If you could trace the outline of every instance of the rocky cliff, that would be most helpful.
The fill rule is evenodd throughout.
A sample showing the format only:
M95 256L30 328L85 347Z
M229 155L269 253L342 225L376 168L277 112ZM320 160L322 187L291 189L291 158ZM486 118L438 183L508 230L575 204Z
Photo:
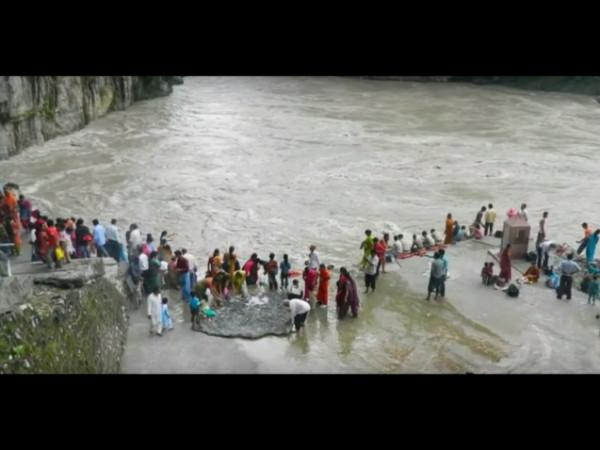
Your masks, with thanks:
M19 275L9 278L0 278L0 374L11 373L118 373L126 339L129 301L115 262L109 259L75 260L63 269L52 272L46 270L40 265L36 273Z
M96 76L2 76L0 80L0 159L6 158L29 146L42 143L51 138L78 130L93 120L115 110L123 110L136 101L168 95L172 92L172 85L182 83L181 77Z

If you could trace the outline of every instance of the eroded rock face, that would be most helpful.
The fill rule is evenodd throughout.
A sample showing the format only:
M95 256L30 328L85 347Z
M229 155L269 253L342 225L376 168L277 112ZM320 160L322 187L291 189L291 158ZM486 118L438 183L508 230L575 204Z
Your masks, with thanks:
M0 373L119 373L127 331L129 298L124 294L123 281L119 275L118 266L111 258L95 258L87 260L74 260L63 269L17 276L0 280Z
M40 144L49 139L75 131L111 111L125 109L135 101L169 95L172 91L172 84L181 84L181 77L86 76L57 76L53 77L35 76L1 76L0 81L0 159L8 157L31 145Z
M289 308L284 305L282 297L278 294L269 294L262 296L255 296L248 300L234 298L227 302L223 307L216 309L217 316L210 321L201 319L199 331L210 335L255 339L268 335L283 336L291 333L290 312Z
M17 305L22 304L25 300L33 291L32 277L28 276L21 277L14 277L8 278L4 277L0 277L0 315L13 310L14 310Z

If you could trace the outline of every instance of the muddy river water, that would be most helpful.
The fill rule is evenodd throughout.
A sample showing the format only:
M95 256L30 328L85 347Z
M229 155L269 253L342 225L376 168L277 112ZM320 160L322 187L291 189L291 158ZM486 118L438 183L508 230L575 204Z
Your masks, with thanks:
M0 164L0 180L17 181L36 202L55 214L119 220L123 227L134 221L156 236L164 229L175 233L174 245L187 247L203 265L213 249L235 245L242 260L255 250L261 255L288 253L294 266L300 267L311 244L316 244L324 262L355 269L361 253L358 249L365 228L408 234L430 228L441 230L446 213L451 211L460 222L472 221L479 207L492 201L500 214L525 200L536 223L543 210L549 209L548 230L556 240L571 242L579 237L582 220L598 226L600 107L591 97L522 91L507 88L335 78L239 77L190 77L168 97L138 103L125 111L112 113L76 133L52 140ZM394 264L390 273L379 278L377 292L362 297L363 308L358 319L337 322L334 307L311 314L305 339L269 337L255 341L225 340L224 349L236 347L229 367L226 354L217 371L235 371L239 354L252 363L239 371L274 372L376 372L553 371L531 351L528 362L514 356L520 348L532 344L525 333L515 340L509 337L512 324L498 319L492 327L481 324L459 308L461 291L449 294L449 302L434 305L423 302L423 292L412 288L401 268ZM556 371L600 371L600 363L585 355L580 365L570 345L557 345L556 361L563 351L570 362ZM198 348L181 358L202 358L202 333L192 333L183 323L161 351L198 340ZM185 371L171 358L150 367L129 351L129 371ZM148 348L154 342L145 336L147 343L136 343L136 349ZM564 324L575 330L582 326L575 320ZM131 320L144 320L142 313Z

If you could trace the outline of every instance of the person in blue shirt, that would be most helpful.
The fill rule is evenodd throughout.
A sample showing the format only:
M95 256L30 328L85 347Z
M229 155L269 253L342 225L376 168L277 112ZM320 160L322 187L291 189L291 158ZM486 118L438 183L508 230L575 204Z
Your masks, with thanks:
M169 312L168 307L168 298L163 296L162 301L161 314L161 318L162 326L163 330L171 330L174 328L172 319Z
M191 329L194 331L199 324L200 302L200 301L197 296L193 295L190 300L189 303L190 310L191 316L191 320L192 324Z
M280 264L280 282L282 289L286 289L287 291L288 286L289 270L290 272L291 266L288 259L288 255L284 253L283 258L283 260Z
M445 295L445 282L447 278L448 274L448 258L446 254L444 249L439 249L438 252L443 263L444 271L444 275L440 283L440 294L443 299Z
M97 257L108 257L110 256L105 248L106 240L106 235L104 227L100 225L98 219L93 219L93 238L94 244L97 250Z
M595 249L598 243L600 233L600 229L598 229L588 237L586 245L586 258L588 265L594 262Z

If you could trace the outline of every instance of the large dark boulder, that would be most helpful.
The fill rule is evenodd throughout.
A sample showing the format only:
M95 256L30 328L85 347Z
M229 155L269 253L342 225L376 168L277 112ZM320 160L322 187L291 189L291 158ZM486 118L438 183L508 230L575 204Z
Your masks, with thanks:
M283 336L291 333L290 314L289 308L284 305L284 299L278 294L268 294L260 296L254 296L247 300L233 298L222 307L216 310L217 316L211 320L201 320L199 331L210 335L255 339L268 335Z

